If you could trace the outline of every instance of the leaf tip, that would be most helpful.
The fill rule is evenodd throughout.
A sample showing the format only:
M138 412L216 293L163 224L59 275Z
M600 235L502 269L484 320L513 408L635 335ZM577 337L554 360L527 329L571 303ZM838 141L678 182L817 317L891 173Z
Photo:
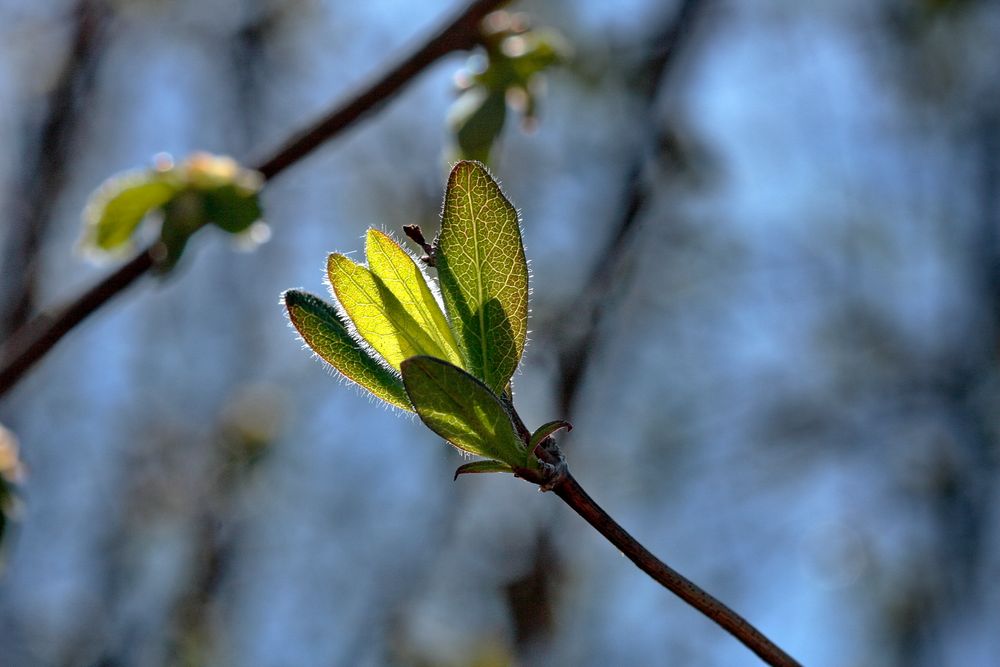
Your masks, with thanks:
M508 473L514 473L514 469L508 464L501 461L488 459L489 460L479 460L464 464L456 469L453 481L457 480L460 475L467 474Z

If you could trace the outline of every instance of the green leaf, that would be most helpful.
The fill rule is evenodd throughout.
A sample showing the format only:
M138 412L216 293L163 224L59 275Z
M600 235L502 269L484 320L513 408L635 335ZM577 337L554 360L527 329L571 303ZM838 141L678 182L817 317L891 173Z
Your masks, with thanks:
M405 360L401 368L404 387L419 417L429 428L459 449L511 465L521 465L525 456L524 445L516 434L508 414L495 394L484 384L466 372L442 360L425 356L419 356Z
M177 182L162 177L158 172L151 170L129 172L113 177L107 181L91 196L84 213L85 224L84 243L101 250L108 251L122 247L127 243L144 217L152 211L162 207L175 196L179 188Z
M449 122L455 135L460 157L488 162L493 145L500 136L505 122L507 107L504 89L489 91L484 87L475 87L465 92L454 104L449 114Z
M244 231L252 224L263 217L257 193L248 191L238 186L229 184L205 192L203 196L205 213L207 219L225 231L232 233L239 233Z
M572 430L572 425L568 422L564 420L554 420L542 425L532 434L529 442L528 451L533 452L538 444L553 433L561 429Z
M489 460L483 460L479 461L474 461L463 465L456 469L454 479L463 474L501 473L513 473L514 471L510 465L499 461Z
M496 394L502 392L516 369L523 351L527 330L528 300L528 273L516 211L483 165L475 162L461 161L453 169L446 189L436 263L446 309L467 360L467 368Z
M511 58L510 65L515 72L516 80L523 85L528 85L533 77L551 66L561 63L568 58L570 48L563 38L558 34L549 30L533 30L519 37L523 40L523 54Z
M453 333L438 303L430 289L426 278L419 267L406 251L387 235L375 229L368 229L366 241L366 254L370 271L396 299L405 311L430 337L438 347L440 354L433 354L462 367L463 362Z
M447 355L398 300L384 283L368 269L353 262L342 254L334 253L328 257L327 272L332 290L358 332L394 369L398 369L402 360L417 355L427 355L443 358Z
M344 376L370 392L377 397L395 406L409 411L413 411L400 378L369 354L351 335L337 310L312 294L290 289L282 297L289 314L290 321L310 348Z
M177 264L191 236L207 222L204 207L204 200L199 193L187 189L176 194L163 208L163 219L160 231L160 244L164 255L156 257L156 271L161 274L167 273Z

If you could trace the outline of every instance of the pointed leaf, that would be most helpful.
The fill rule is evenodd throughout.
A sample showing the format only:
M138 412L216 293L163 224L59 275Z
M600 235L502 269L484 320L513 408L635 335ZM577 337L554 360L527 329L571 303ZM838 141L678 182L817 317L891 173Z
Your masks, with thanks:
M568 431L572 430L572 426L569 422L562 420L554 420L540 426L531 436L528 448L529 452L534 452L535 448L540 442L553 433L564 428Z
M357 331L393 368L398 369L404 359L418 355L427 355L443 358L448 356L404 307L383 282L366 268L355 263L343 255L336 253L328 257L327 271L331 287L344 310L353 323Z
M461 158L488 161L493 146L502 132L506 117L507 107L504 88L488 92L484 87L475 87L463 93L455 103L449 113L449 123L454 133Z
M466 372L442 360L425 356L419 356L405 360L401 367L404 387L419 417L432 430L458 448L477 455L514 465L520 465L525 455L524 446L516 434L509 416L495 394L481 382Z
M513 468L509 465L500 461L488 460L483 460L479 461L474 461L463 465L456 469L454 479L463 474L500 473L514 473Z
M178 191L178 184L171 180L162 178L153 170L142 170L115 176L108 180L91 196L84 213L85 222L84 243L104 251L113 250L126 244L144 217L152 211L165 205Z
M204 204L206 217L217 226L230 233L239 233L244 231L252 224L262 218L262 212L257 192L251 192L232 184L228 184L204 193Z
M398 301L405 311L433 340L442 352L439 356L458 366L463 364L455 338L441 308L430 289L426 277L411 256L390 237L376 229L368 229L366 243L366 254L370 270Z
M465 161L457 164L452 171L446 190L437 255L437 269L446 308L464 351L471 372L497 393L502 391L518 365L524 347L527 330L528 298L528 274L516 211L482 164Z
M288 290L282 297L293 325L312 350L347 378L356 383L379 398L405 410L413 411L399 377L374 358L353 338L336 310L316 296L296 290Z

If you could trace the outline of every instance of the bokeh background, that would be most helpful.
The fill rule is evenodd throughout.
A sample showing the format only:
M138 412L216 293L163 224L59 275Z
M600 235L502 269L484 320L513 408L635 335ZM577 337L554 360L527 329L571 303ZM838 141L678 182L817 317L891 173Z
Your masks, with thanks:
M597 500L653 551L737 609L806 664L830 666L995 665L1000 659L1000 528L997 445L1000 426L1000 4L987 0L720 0L691 3L680 41L669 36L681 4L646 0L524 0L513 7L561 33L574 50L571 61L548 72L537 127L528 134L511 121L494 151L492 167L519 208L533 274L532 339L514 389L528 425L565 417L577 427L561 441L575 475ZM553 497L503 475L450 480L461 458L413 419L392 414L338 381L300 347L277 301L292 286L320 293L326 252L360 250L365 227L435 226L453 139L446 121L464 54L438 62L383 109L268 184L263 198L273 239L252 253L236 252L224 234L204 231L169 278L143 281L74 331L0 405L0 420L19 443L23 469L0 563L0 665L9 666L754 665L754 655L649 580ZM5 335L29 313L71 297L109 271L75 252L87 195L112 173L146 164L161 150L181 157L201 148L251 161L275 148L440 23L456 3L316 0L114 0L3 0L0 4L0 319Z

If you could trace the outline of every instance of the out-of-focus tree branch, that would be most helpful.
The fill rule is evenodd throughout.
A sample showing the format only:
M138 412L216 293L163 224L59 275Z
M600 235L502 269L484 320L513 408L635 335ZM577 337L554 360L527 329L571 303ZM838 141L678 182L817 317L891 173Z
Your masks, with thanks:
M690 42L700 18L711 3L705 0L683 0L674 14L663 25L653 40L647 58L636 75L638 93L645 107L643 120L648 139L639 146L626 176L624 194L620 208L620 216L598 257L597 262L577 299L572 300L573 321L584 322L583 331L567 338L559 354L559 383L557 389L559 414L570 420L579 389L597 341L600 327L610 292L619 285L613 278L620 266L624 250L637 228L636 222L646 202L646 191L643 178L652 148L659 144L661 135L654 123L654 108L661 92L675 73L679 55Z
M474 0L412 52L308 128L291 137L285 144L254 167L269 180L307 156L320 146L390 100L420 73L447 54L472 48L480 41L480 23L485 16L504 4L507 0ZM127 263L75 299L36 317L8 339L3 346L3 360L0 366L0 397L4 394L63 337L90 315L149 271L154 266L153 247L147 247Z
M0 339L5 339L25 323L34 308L39 254L51 216L55 199L53 195L62 185L71 144L93 83L95 73L106 43L106 32L110 11L104 0L80 0L74 9L74 33L60 72L47 98L45 115L38 129L38 139L26 148L16 201L3 252L4 277L0 284Z

